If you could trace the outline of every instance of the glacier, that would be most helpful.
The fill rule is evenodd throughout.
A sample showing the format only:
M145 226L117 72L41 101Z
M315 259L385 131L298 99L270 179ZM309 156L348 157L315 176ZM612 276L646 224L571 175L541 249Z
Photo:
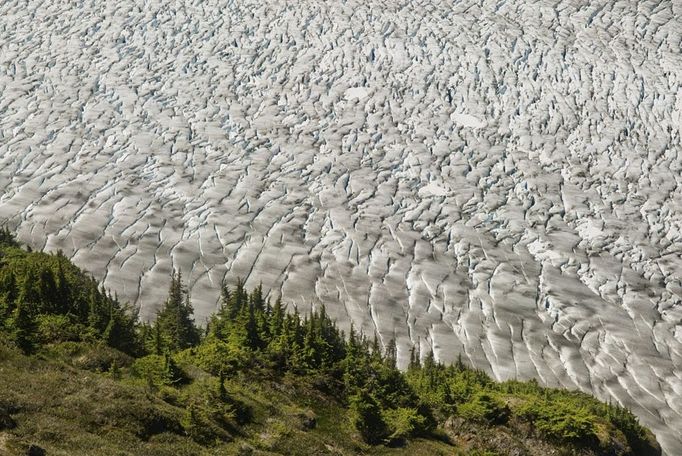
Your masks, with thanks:
M323 304L343 328L353 325L386 341L395 337L403 365L413 345L447 363L459 357L499 379L538 379L542 384L578 389L629 407L654 432L668 456L682 453L682 4L675 1L482 0L316 1L188 0L103 1L7 0L0 3L0 221L16 231L20 240L37 249L60 250L151 319L163 301L173 268L184 271L200 324L216 309L219 284L243 277L302 311Z

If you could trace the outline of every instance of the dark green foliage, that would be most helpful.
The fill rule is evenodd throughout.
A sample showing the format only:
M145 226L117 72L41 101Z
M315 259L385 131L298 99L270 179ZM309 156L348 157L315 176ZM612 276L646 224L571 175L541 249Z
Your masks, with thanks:
M168 297L164 305L158 313L154 326L155 331L154 348L155 352L166 350L176 352L197 345L200 339L200 334L193 321L193 309L189 299L188 293L182 281L181 271L172 274Z
M628 444L636 454L647 454L650 449L650 443L645 429L639 423L636 417L626 409L617 405L615 406L610 404L604 406L606 415L613 425L624 434Z
M389 429L382 416L381 408L375 399L365 391L360 390L357 394L353 395L349 398L349 413L351 422L366 442L372 444L377 444L383 441L389 434Z
M506 423L510 415L510 410L507 405L491 393L484 391L477 391L469 400L458 407L458 415L471 421L486 424L502 424Z
M117 299L100 290L96 281L71 263L62 253L52 254L23 250L14 242L10 242L6 232L0 237L0 259L0 328L5 327L8 332L14 334L14 342L29 352L36 345L72 341L100 340L129 354L139 354L141 347L137 334L137 315L129 306L121 304Z
M137 311L127 306L120 305L115 297L114 300L109 302L109 311L108 322L101 337L103 342L126 353L133 354L140 354L142 350L137 328Z
M637 451L631 454L655 454L645 430L631 413L619 408L601 403L592 397L583 393L545 388L540 387L536 381L524 382L510 381L502 383L493 382L484 372L466 368L461 361L452 366L444 366L434 362L431 356L427 356L420 368L415 361L407 373L407 379L418 395L434 412L441 421L454 414L468 421L489 425L505 424L513 418L529 424L536 434L544 438L566 445L596 449L610 448L611 443L600 429L606 429L609 436L617 430L626 437L628 446ZM515 405L507 404L508 400Z
M31 307L30 303L19 301L17 304L12 317L10 325L13 329L13 337L16 344L24 353L32 353L34 346L34 337L36 325L33 315L34 311Z
M3 226L4 227L0 227L0 248L5 247L20 247L14 235L7 227Z
M133 364L131 369L134 375L146 381L150 381L154 387L165 385L180 385L188 382L188 377L184 371L183 372L169 353L161 356L157 355L150 355L137 359Z

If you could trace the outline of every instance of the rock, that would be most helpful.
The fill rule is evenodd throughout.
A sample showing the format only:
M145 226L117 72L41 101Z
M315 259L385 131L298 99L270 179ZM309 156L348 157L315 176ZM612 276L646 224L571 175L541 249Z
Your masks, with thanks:
M317 423L317 417L315 413L311 410L307 410L304 412L298 413L296 416L299 426L302 430L310 430L315 428Z

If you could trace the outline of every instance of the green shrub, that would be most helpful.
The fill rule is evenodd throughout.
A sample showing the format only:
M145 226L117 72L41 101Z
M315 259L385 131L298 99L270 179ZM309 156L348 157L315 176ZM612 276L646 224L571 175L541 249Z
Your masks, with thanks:
M244 350L222 341L216 338L211 338L206 340L195 349L195 361L201 368L214 375L220 375L221 373L228 376L247 364L247 356Z
M36 318L37 328L37 338L40 344L58 343L70 341L77 341L81 340L86 328L82 325L73 323L67 315L41 315Z
M383 418L388 428L389 436L389 440L401 440L421 433L425 430L426 424L426 418L415 409L411 408L398 408L394 409L384 410Z
M170 355L149 355L138 359L134 362L131 368L132 373L139 378L143 379L155 386L168 385L178 385L186 383L189 380L187 376L177 365Z
M556 440L570 442L582 445L594 444L598 441L597 432L597 425L598 419L585 407L579 407L567 400L561 401L543 401L534 399L527 402L518 409L519 416L532 423L539 432L546 437Z
M463 404L458 407L458 415L464 418L475 422L487 424L502 424L508 421L510 414L510 409L506 404L487 392L479 391L473 395L469 401Z

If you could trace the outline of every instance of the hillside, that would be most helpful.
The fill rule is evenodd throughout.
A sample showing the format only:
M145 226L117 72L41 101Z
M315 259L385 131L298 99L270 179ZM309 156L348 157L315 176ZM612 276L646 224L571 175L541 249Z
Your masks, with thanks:
M438 363L430 353L420 357L414 349L406 373L396 369L396 346L354 331L343 335L322 308L303 316L281 303L267 301L260 286L248 292L239 280L236 289L222 288L222 306L202 332L193 324L191 303L179 272L172 275L167 299L152 324L138 324L133 313L62 256L20 249L9 232L0 232L0 454L99 455L321 454L504 455L658 455L662 452L652 435L625 409L600 402L583 393L543 388L533 382L493 382L485 373L468 368L460 361L449 367Z

